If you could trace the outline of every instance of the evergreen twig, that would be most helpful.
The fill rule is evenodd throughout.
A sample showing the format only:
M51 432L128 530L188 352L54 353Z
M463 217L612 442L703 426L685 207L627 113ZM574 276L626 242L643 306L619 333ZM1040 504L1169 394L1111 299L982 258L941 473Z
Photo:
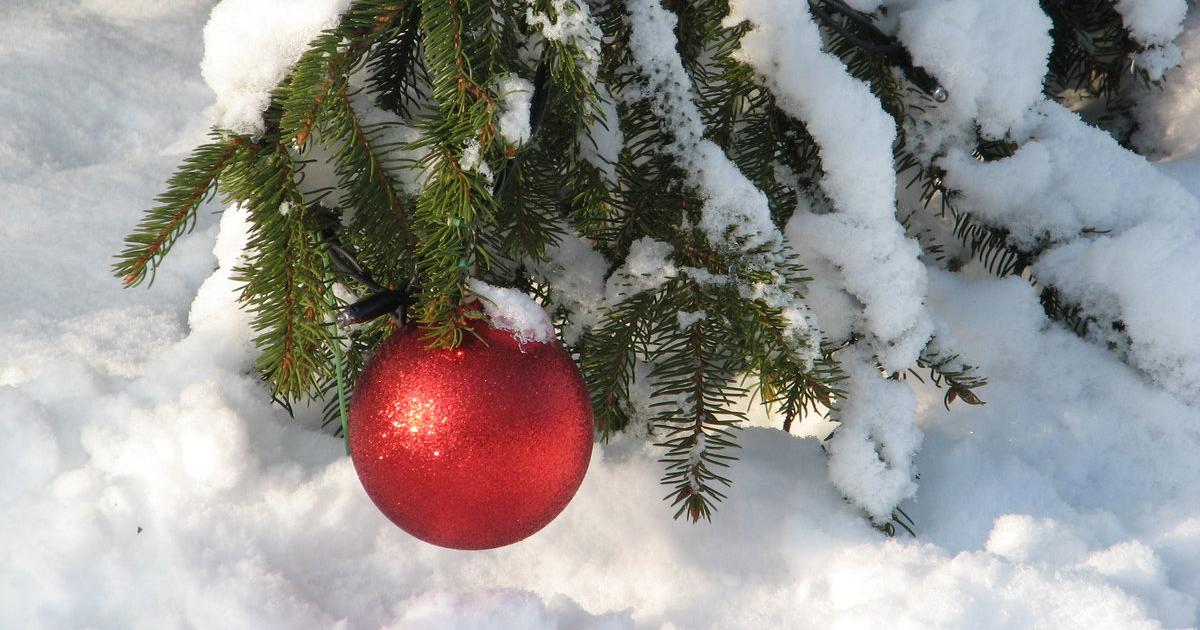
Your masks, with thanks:
M210 197L220 175L229 161L244 144L244 139L237 137L223 138L220 134L212 132L212 142L198 146L178 169L168 182L166 191L155 198L156 206L147 212L143 219L125 239L126 247L117 257L113 270L127 287L136 286L149 277L152 283L157 268L179 238L193 229L198 207Z

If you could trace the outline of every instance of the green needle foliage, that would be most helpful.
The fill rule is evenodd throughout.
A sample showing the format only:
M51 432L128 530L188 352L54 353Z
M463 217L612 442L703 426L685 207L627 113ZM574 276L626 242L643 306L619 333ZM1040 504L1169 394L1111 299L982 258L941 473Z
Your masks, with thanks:
M275 92L259 137L218 130L184 162L119 253L113 272L131 287L151 278L175 242L195 225L196 210L216 192L249 212L250 237L243 265L235 271L245 306L253 315L259 370L279 403L331 398L336 346L351 387L367 358L397 327L385 318L342 332L333 323L347 296L416 287L408 313L435 347L458 345L475 316L466 283L472 278L525 289L552 310L556 323L579 332L563 338L577 357L592 396L598 432L604 439L621 430L646 431L663 450L664 482L676 517L707 521L727 489L745 402L755 396L778 412L785 430L809 416L834 413L846 394L836 352L842 348L799 334L787 305L803 304L807 273L781 241L752 248L713 242L698 227L706 199L668 147L677 140L646 88L652 84L633 58L626 0L589 4L581 0L355 0L336 27L316 37ZM767 196L773 221L782 230L802 197L829 205L820 188L821 152L801 121L786 114L754 71L734 57L748 24L727 25L728 0L664 1L678 21L674 34L706 135ZM897 168L926 192L925 213L953 222L955 243L922 240L931 255L961 247L995 274L1023 274L1037 253L1014 249L1003 232L957 210L937 168L903 151L903 127L932 100L918 92L902 59L861 47L871 16L855 21L827 6L838 23L822 25L826 47L871 87L898 124ZM1049 84L1082 89L1119 107L1121 72L1137 49L1108 1L1045 2L1056 43ZM575 243L591 249L609 297L586 317L568 304L558 277L541 271ZM917 364L953 400L976 404L984 379L934 341ZM531 137L518 143L504 136L505 82L514 76L532 83ZM675 275L654 283L628 270L629 252L647 238L666 246ZM980 143L979 159L995 159L1011 148ZM1085 317L1068 305L1054 303L1054 313ZM614 135L622 140L617 153L600 150ZM352 271L328 261L350 259Z
M197 147L168 182L167 190L156 198L156 206L146 213L143 219L126 239L126 247L118 256L113 268L116 275L121 278L126 286L137 286L148 278L153 281L153 273L179 237L191 231L195 224L197 209L212 195L218 178L233 157L246 142L241 138L225 138L214 131L211 142Z

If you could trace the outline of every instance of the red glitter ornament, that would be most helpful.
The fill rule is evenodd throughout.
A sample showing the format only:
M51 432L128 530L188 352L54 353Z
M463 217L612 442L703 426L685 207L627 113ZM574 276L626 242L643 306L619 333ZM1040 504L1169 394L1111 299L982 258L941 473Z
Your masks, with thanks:
M540 530L562 511L578 489L588 466L593 439L591 403L578 368L558 341L519 343L510 333L477 322L474 330L487 344L467 333L461 346L451 350L426 348L422 330L409 324L391 338L369 360L356 385L349 413L351 457L363 486L377 507L394 523L417 538L444 547L468 550L493 548L517 542Z

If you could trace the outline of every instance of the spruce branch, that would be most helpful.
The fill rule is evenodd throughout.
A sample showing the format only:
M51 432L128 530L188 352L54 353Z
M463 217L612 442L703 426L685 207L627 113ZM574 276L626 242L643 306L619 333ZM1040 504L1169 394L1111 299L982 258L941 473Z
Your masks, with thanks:
M925 347L918 359L917 367L928 370L932 383L947 390L943 401L946 408L958 398L970 405L980 405L985 404L975 391L987 385L987 379L976 374L976 367L960 361L959 355L939 351L936 338ZM915 370L909 370L913 375L920 379Z
M426 67L430 75L434 97L444 115L451 120L465 118L477 100L491 100L482 86L486 79L483 67L476 67L475 54L483 47L475 36L491 32L491 5L487 3L471 3L464 0L420 0L420 22L424 37ZM494 101L488 104L494 110Z
M625 300L607 312L602 323L585 334L580 363L592 400L596 427L605 440L628 425L630 418L629 384L633 380L636 356L646 353L647 335L649 323L660 312L658 308L659 294L652 292L641 292Z
M344 84L329 102L328 110L321 120L321 140L333 153L333 160L342 193L341 206L356 210L348 230L371 240L371 247L364 247L365 263L384 283L394 286L412 274L411 250L417 240L410 228L410 209L392 172L395 166L388 155L395 147L387 144L382 138L387 126L365 127L354 109L347 88Z
M522 146L504 146L504 162L492 188L492 193L496 209L495 221L501 234L499 241L504 255L511 260L540 260L544 258L546 248L557 243L563 232L561 224L566 201L562 183L561 170L568 168L569 152L576 139L557 136L545 137L543 121L549 115L557 130L576 128L579 115L564 108L560 100L551 98L554 91L551 76L552 55L547 47L535 74L530 102L529 137ZM534 164L537 168L527 168L527 164Z
M255 343L260 353L256 364L277 399L289 401L316 396L321 390L320 382L333 375L328 345L335 342L332 324L334 312L325 281L325 268L319 236L329 216L318 206L309 206L297 187L297 167L285 145L278 143L245 151L231 165L223 186L224 192L249 212L250 229L244 262L234 270L234 280L243 286L241 299L253 316L251 325L256 334Z
M343 92L353 71L381 35L389 30L409 8L404 3L359 0L344 14L338 26L323 33L314 40L293 68L290 78L285 84L281 122L282 134L301 149L306 145L321 116L326 101Z
M377 103L381 108L407 119L414 114L420 101L419 96L428 85L428 79L421 61L421 33L420 28L421 14L420 3L413 1L403 19L381 38L379 43L371 52L368 61L370 72L368 80Z
M783 332L784 325L778 321L778 314L760 303L751 303L757 321L750 327L751 333L746 345L750 351L749 364L757 381L759 397L765 405L778 411L783 417L781 428L788 433L796 421L803 419L806 415L827 412L841 399L845 398L846 392L839 385L847 377L829 350L823 350L810 360L786 349L792 344Z
M280 404L326 395L338 386L334 352L343 348L344 387L352 387L366 359L395 329L394 319L379 318L339 332L332 324L343 303L332 287L369 296L348 310L351 319L407 307L433 346L456 346L470 330L473 312L465 288L470 277L500 280L547 303L565 280L533 269L555 251L553 265L571 248L550 249L573 229L603 255L607 273L586 277L586 316L570 323L586 329L577 350L602 437L608 438L639 414L630 395L640 359L651 365L650 428L663 450L664 481L676 517L708 521L731 481L722 470L730 465L749 375L766 403L783 411L785 430L804 414L843 400L841 367L809 321L801 290L808 279L778 232L757 247L717 242L700 227L712 189L672 144L697 128L718 148L710 157L766 194L769 209L757 200L755 219L769 217L782 229L795 210L798 194L820 195L821 164L818 147L801 122L783 113L759 76L735 57L750 24L725 26L725 0L664 3L678 19L676 53L692 85L678 99L696 107L686 128L670 124L661 100L646 92L648 70L634 60L626 0L595 4L572 0L354 0L336 27L318 36L275 92L263 138L232 138L228 156L218 151L226 140L203 147L148 223L130 238L140 248L119 263L142 268L139 282L193 218L196 205L219 179L221 192L249 212L250 240L243 264L235 270L260 348L259 368ZM874 23L834 0L818 1L832 21L822 27L830 48L853 60L846 65L868 80L900 123L911 107L902 50L880 50ZM509 74L534 79L529 140L514 143L501 136L503 108L517 101L497 92ZM643 239L652 239L650 255L669 245L671 273L622 288L620 275L635 266L629 252ZM961 399L979 384L957 358L930 354L922 365ZM421 132L417 142L403 143L362 106L360 84L376 104ZM305 165L317 159L332 165L338 183L314 192L302 185ZM421 174L421 192L410 194L400 185L402 168ZM560 324L577 315L567 303L554 314ZM603 135L597 122L602 118L620 134ZM336 209L320 203L337 195ZM419 161L401 157L419 150Z
M683 327L675 317L660 318L651 334L657 345L650 354L654 366L651 376L655 384L653 408L660 409L653 426L662 435L657 445L668 450L660 460L665 466L662 483L671 487L671 492L665 497L676 510L674 517L686 516L691 521L710 520L716 503L727 497L718 487L729 487L732 481L714 470L728 467L736 458L726 452L737 447L733 434L738 424L745 421L745 415L733 408L733 401L746 393L733 382L740 364L719 312L705 312L705 316ZM690 281L673 281L666 291L677 312L695 312L716 304L702 297L702 288Z
M448 148L443 148L429 155L426 163L431 175L418 200L415 216L421 240L417 247L418 271L422 292L418 321L427 329L427 338L434 347L456 347L461 341L464 330L468 329L468 314L462 307L466 285L474 266L489 267L491 259L486 247L489 236L483 232L483 222L491 220L493 213L488 183L480 173L464 171L459 161Z
M1047 95L1054 96L1053 91L1065 89L1081 90L1092 97L1103 97L1116 104L1120 92L1127 84L1126 77L1133 77L1144 85L1152 85L1147 72L1132 62L1132 56L1146 49L1133 39L1116 8L1117 0L1041 0L1041 7L1052 19L1051 37L1053 42L1046 85Z
M143 218L125 240L126 247L118 256L112 267L114 274L128 287L137 286L149 276L152 285L155 272L176 241L194 228L197 208L215 191L218 178L229 161L246 143L241 137L224 138L214 131L210 136L213 141L197 147L178 169L168 182L166 191L156 197L155 206L144 214Z

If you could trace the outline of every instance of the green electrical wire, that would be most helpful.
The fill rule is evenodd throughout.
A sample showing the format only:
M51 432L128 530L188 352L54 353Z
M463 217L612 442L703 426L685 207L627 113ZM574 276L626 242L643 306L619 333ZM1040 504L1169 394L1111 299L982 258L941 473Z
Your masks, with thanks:
M346 400L343 357L340 345L340 338L334 338L330 345L333 353L341 427L347 455L350 455L349 428L348 414ZM336 299L333 295L333 278L330 270L332 264L327 250L324 255L326 283L328 291L327 295L330 303L336 310L337 306Z
M338 346L338 340L334 341L333 350L339 409L342 431L347 455L350 455L350 448L348 422L348 416L345 389L344 373L341 350Z

